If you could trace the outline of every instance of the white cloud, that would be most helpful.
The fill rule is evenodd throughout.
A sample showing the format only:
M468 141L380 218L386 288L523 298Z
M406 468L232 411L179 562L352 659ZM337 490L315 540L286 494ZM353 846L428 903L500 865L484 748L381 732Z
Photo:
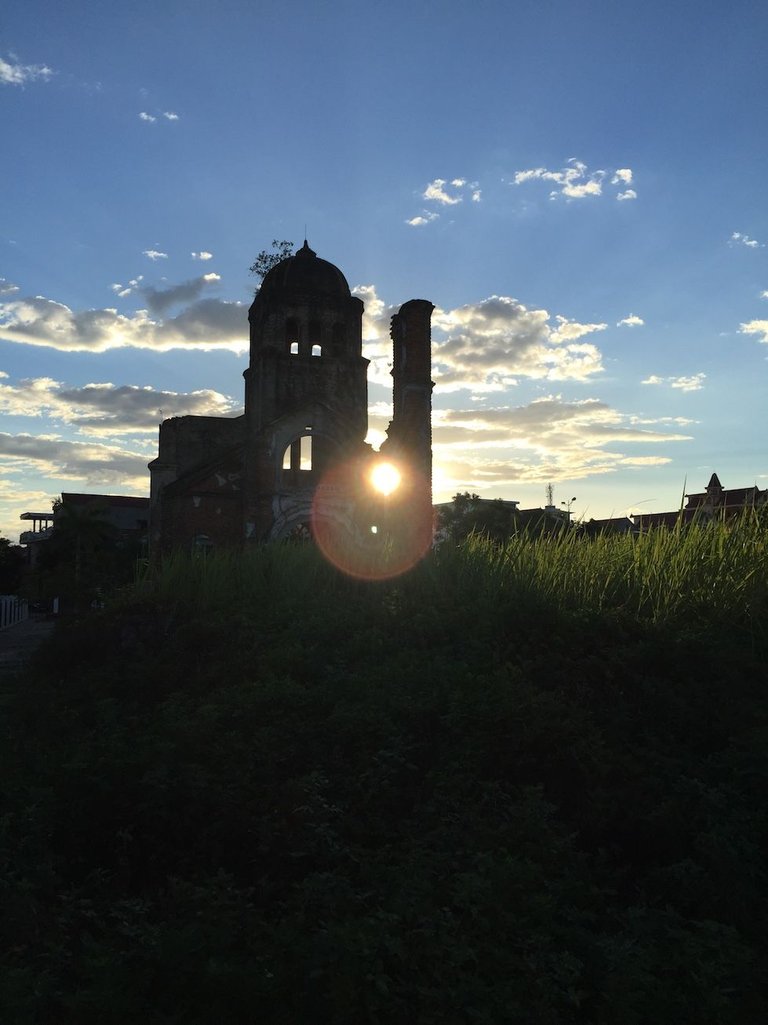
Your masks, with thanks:
M3 278L0 278L0 296L13 294L19 291L19 287Z
M144 255L154 262L160 259L167 259L169 254L153 249L142 251L142 255Z
M423 226L439 218L437 213L429 211L425 211L420 215L418 215L406 221L407 224L411 226Z
M598 196L602 194L602 183L601 178L602 172L595 172L593 176L587 181L583 183L566 183L562 189L562 194L569 198L582 198L588 196Z
M674 416L658 417L650 420L636 416L630 416L630 423L639 425L660 424L664 425L671 424L681 427L691 426L700 422L690 418L679 416ZM657 383L663 379L655 378Z
M74 426L85 434L96 435L132 434L138 432L156 432L159 421L164 417L187 415L229 416L240 412L240 403L209 388L187 393L161 391L148 386L117 386L111 383L95 383L73 388L49 378L24 379L15 385L0 383L0 411L7 415L45 417L54 424Z
M768 290L765 290L760 293L760 298L764 299L768 299Z
M163 315L174 305L191 302L199 297L206 286L214 284L221 280L219 275L213 272L164 289L156 289L151 286L145 286L141 288L141 292L151 313L155 315Z
M592 343L577 343L577 339L592 332L604 329L605 325L583 325L559 316L553 329L547 311L529 309L511 297L493 296L479 302L448 311L436 310L433 316L434 337L433 356L435 378L442 390L468 389L477 393L502 390L516 385L519 378L558 380L585 380L602 370L601 355Z
M648 456L635 456L622 459L622 465L626 467L639 467L663 465L670 463L672 461L670 457ZM688 437L683 440L690 440ZM671 440L681 440L680 438Z
M393 410L391 401L380 400L369 405L368 412L368 431L365 441L377 450L386 438L386 430L392 420Z
M111 289L118 297L123 298L129 296L137 288L143 279L143 275L139 275L135 278L130 280L125 286L120 283L113 283L110 287Z
M143 121L149 123L156 123L160 118L172 122L178 121L180 118L176 112L170 111L164 111L153 114L146 111L141 111L138 116Z
M194 260L205 261L212 260L213 254L207 251L201 251L197 252L191 252L191 255Z
M454 205L462 202L463 197L459 195L451 195L445 191L446 180L438 178L429 183L422 195L423 199L438 202L444 205ZM461 179L455 179L450 183L454 187L461 187L465 182Z
M695 391L703 389L706 374L700 372L691 376L671 378L669 380L672 388L685 391Z
M764 319L756 319L745 323L741 324L739 329L740 333L758 335L763 335L757 340L764 344L768 344L768 320Z
M518 185L537 180L554 183L557 187L550 192L550 199L556 199L561 195L568 199L581 199L589 197L597 197L603 194L603 185L608 172L601 169L590 172L586 164L575 158L569 158L565 167L557 171L550 170L545 167L538 167L514 172L513 184ZM610 180L611 184L628 184L634 178L631 169L622 168L615 171ZM616 196L620 199L635 199L637 194L632 188Z
M363 324L363 340L370 342L378 342L389 337L389 319L396 310L394 306L389 306L378 296L374 284L368 285L358 285L351 289L352 293L363 301L364 305Z
M12 58L9 62L0 57L0 84L23 85L29 82L38 80L47 81L54 75L54 71L45 65L24 65L17 62Z
M616 326L626 326L630 327L639 326L643 326L645 322L642 318L631 313L629 316L618 321Z
M585 380L602 371L601 354L594 344L576 341L586 335L606 328L606 324L581 324L560 316L553 327L548 311L529 309L511 297L492 296L479 302L450 310L435 309L432 319L433 358L434 377L442 392L468 390L478 395L514 387L520 378L539 380ZM391 343L389 338L390 320L398 308L379 299L373 284L352 289L366 303L363 321L364 355L371 360L368 379L391 389Z
M515 439L538 439L551 432L561 433L564 428L584 439L585 432L589 431L591 439L599 438L601 442L620 440L663 442L672 437L680 441L682 436L638 428L630 423L630 418L620 413L601 400L589 398L576 401L566 401L559 395L550 395L537 399L525 406L440 410L435 411L436 431L447 430L454 426L478 436L474 440L466 439L469 444L475 444L485 436L505 444Z
M242 304L213 298L197 300L172 318L161 321L152 319L146 310L139 310L128 317L111 308L75 311L63 304L40 296L0 302L0 337L15 342L55 348L60 350L102 352L121 347L134 347L165 351L176 348L225 349L237 352L246 351L248 344L248 330L246 309Z
M607 323L582 324L568 319L558 314L556 318L558 325L556 329L550 333L550 340L556 344L573 341L587 334L607 329Z
M433 431L437 470L436 487L449 493L457 488L481 491L532 482L606 474L622 468L664 464L671 460L664 454L625 454L624 446L653 446L689 440L689 435L639 428L626 416L596 398L565 402L560 395L551 395L517 407L434 410Z
M371 384L380 384L389 392L392 386L391 369L391 343L389 335L391 317L397 310L397 306L387 304L377 296L375 285L357 285L351 291L364 302L363 327L364 356L371 361L368 370L368 379Z
M733 246L738 245L742 245L749 248L761 248L765 246L763 244L745 234L738 232L733 232L729 240L729 245Z
M548 172L543 166L538 168L515 172L514 184L519 185L531 180L542 178L552 178L552 172Z
M446 206L454 206L463 202L464 198L468 196L473 203L478 203L482 201L482 192L477 181L470 181L462 177L457 177L449 181L445 179L437 178L428 184L422 194L424 200ZM424 210L422 213L406 220L407 224L414 227L423 226L437 219L439 215L435 212ZM449 192L449 188L454 191Z
M651 375L647 378L641 381L641 384L648 385L666 385L674 389L680 390L688 392L701 390L704 386L704 381L706 378L706 374L700 372L693 375L676 377L675 376L663 377L656 375Z
M570 158L566 167L559 171L551 171L542 167L515 172L513 184L518 185L534 180L541 180L555 183L559 188L550 192L551 198L560 194L570 198L583 198L587 196L596 196L602 194L602 184L606 171L599 170L587 175L587 165L574 158Z
M49 478L80 481L90 487L118 487L123 493L126 488L148 490L147 456L103 443L69 441L54 437L33 436L26 434L13 435L0 432L0 467L6 472L12 472L15 466L29 467Z

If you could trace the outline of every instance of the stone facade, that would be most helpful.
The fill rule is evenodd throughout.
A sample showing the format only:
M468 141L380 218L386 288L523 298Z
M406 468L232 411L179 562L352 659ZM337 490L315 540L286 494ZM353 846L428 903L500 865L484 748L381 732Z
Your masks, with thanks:
M245 412L238 418L184 416L161 423L158 456L151 464L151 534L154 550L218 546L279 539L326 519L347 531L366 530L361 521L360 483L376 456L365 442L367 430L367 362L362 353L362 300L352 296L341 270L316 256L305 241L303 248L268 271L250 309L250 358L245 377ZM405 479L419 482L411 488L407 517L431 521L431 393L430 322L432 303L412 299L392 318L394 414L382 452L413 470Z

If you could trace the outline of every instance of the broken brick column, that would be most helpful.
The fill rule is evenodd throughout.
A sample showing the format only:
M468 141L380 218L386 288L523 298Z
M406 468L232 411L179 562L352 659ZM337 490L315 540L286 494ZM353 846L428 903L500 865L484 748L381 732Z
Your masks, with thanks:
M434 305L428 301L415 299L405 303L391 320L391 336L393 344L393 418L387 432L388 437L381 448L381 453L400 463L406 471L404 482L410 510L407 519L411 528L421 535L432 531L432 453L431 398L434 385L431 379L431 317Z

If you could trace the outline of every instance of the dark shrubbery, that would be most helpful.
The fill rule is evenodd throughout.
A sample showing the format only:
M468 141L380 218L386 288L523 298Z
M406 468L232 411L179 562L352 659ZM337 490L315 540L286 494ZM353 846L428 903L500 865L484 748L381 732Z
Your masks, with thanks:
M726 597L722 577L737 579L741 546L724 539L698 539L687 569L667 553L666 569L626 538L566 550L567 540L443 549L401 580L370 585L337 576L310 548L270 549L244 558L173 563L111 609L62 626L28 677L4 684L0 837L3 957L0 1002L7 1025L256 1023L596 1023L604 1025L757 1021L766 1010L766 839L765 538L755 532L747 541L756 574ZM718 577L707 603L699 561Z

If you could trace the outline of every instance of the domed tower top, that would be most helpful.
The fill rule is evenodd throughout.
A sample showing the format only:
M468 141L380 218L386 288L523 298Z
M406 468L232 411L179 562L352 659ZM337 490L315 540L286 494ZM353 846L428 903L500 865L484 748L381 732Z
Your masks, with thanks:
M293 255L282 260L267 272L249 310L251 366L267 351L280 352L286 355L306 356L319 354L336 359L362 359L362 325L363 303L358 297L352 296L347 280L340 269L328 261L318 258L305 239L303 246Z
M337 299L342 300L350 298L350 290L347 280L341 270L328 261L318 258L305 239L302 247L293 255L279 262L265 276L257 296L261 301L303 297L319 300Z
M330 409L346 403L341 419L356 426L351 432L355 437L360 423L364 438L367 421L367 360L362 355L362 329L363 301L351 295L345 276L335 265L318 257L305 240L298 252L278 263L268 271L249 311L250 333L250 361L244 375L246 383L245 410L258 429L290 410L313 409L320 401ZM314 422L307 411L306 425Z

